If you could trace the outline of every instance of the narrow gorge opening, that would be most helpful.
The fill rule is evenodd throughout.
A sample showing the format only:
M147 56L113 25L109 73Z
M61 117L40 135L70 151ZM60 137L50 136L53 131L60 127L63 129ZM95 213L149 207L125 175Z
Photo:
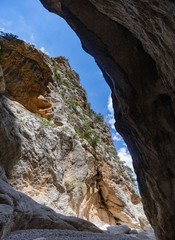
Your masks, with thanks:
M131 158L126 147L119 134L115 132L112 102L109 90L103 78L102 73L89 56L82 52L80 44L75 36L62 21L57 25L58 19L47 12L36 3L31 6L29 2L22 2L13 10L13 2L4 4L9 7L9 11L13 20L2 18L1 22L2 39L1 37L4 76L6 83L6 94L17 117L20 131L24 141L19 162L10 174L10 182L17 189L29 195L39 202L45 204L62 213L76 215L84 217L100 226L104 224L112 225L125 223L134 228L142 228L148 224L142 210L140 198L131 183L132 173L121 161L130 161L131 168ZM106 70L115 67L115 73L119 78L119 82L125 78L125 73L115 65L114 60L109 56L109 65ZM116 153L110 137L108 126L104 123L102 113L110 125L113 140L119 151L120 162ZM86 89L92 106L98 114L93 111L87 100L86 94L79 84L79 78L73 69L80 74L81 83ZM16 35L30 43L18 40ZM36 14L31 14L32 10L38 9ZM36 51L35 46L39 48L41 52ZM37 20L40 15L43 21ZM60 95L56 96L57 89ZM57 55L65 55L66 57L61 57ZM26 17L22 13L27 12ZM50 54L52 58L45 56ZM38 115L30 115L31 112ZM18 102L23 104L18 106ZM28 11L24 10L27 6ZM28 111L24 110L23 105ZM66 58L70 60L69 64Z
M76 61L70 62L72 66L89 85L89 78L93 80L90 93L95 104L98 102L93 91L96 79L101 78L101 72L97 69L98 73L90 72L94 66L88 65L82 54L81 62L78 58L79 54L71 40L71 55L60 53L67 48L71 37L64 27L56 26L57 17L53 22L44 14L38 4L20 0L14 8L12 1L2 0L1 4L7 9L11 20L7 19L3 21L7 11L3 11L0 18L2 35L0 39L1 46L0 89L2 96L0 100L1 109L0 114L1 120L3 148L0 152L0 158L1 166L8 167L17 160L10 177L11 184L18 189L28 194L41 203L48 203L55 209L60 208L64 214L79 215L97 223L104 219L103 223L114 224L121 224L126 223L131 227L142 227L147 225L140 203L140 199L133 188L128 176L121 165L113 159L117 158L108 129L101 116L93 111L88 103L85 91L81 88L78 75L72 70L66 59L56 55L65 55L71 60L72 56ZM83 48L94 57L112 91L112 98L117 121L115 127L123 137L132 155L145 211L148 218L155 231L158 240L175 240L174 226L175 222L174 214L174 189L173 184L175 176L174 154L175 144L174 124L175 120L174 107L174 57L175 53L174 42L174 30L175 6L172 1L156 0L152 1L76 0L40 0L47 9L64 18L81 40ZM8 185L2 169L0 169L0 197L2 212L1 236L13 229L19 229L33 227L31 219L37 224L38 216L42 216L43 226L60 226L57 221L60 216L33 201L22 194L14 190ZM78 223L62 215L61 218L69 224L63 224L70 229L76 225L76 229L82 229L82 220ZM17 39L12 30L18 28L16 35L22 36L30 42L35 43L41 51L36 50L34 46ZM28 211L28 207L21 209L20 198L22 202L30 202L31 210L40 205L36 215L33 211ZM61 39L64 43L59 54L55 52L55 47ZM44 54L46 50L57 58L49 58ZM41 95L39 90L40 80L44 80ZM84 65L89 75L81 75ZM70 39L64 41L62 37L65 33ZM48 222L47 211L49 215L55 221ZM9 210L8 215L3 207L3 203ZM5 145L11 146L10 151L6 151ZM86 222L89 228L98 229ZM46 39L49 46L45 45L42 39ZM12 128L8 128L8 123L13 123ZM7 89L4 94L5 80ZM11 156L17 151L16 158ZM105 105L108 98L109 92L106 96ZM73 65L76 62L80 69ZM104 81L97 87L100 89ZM15 135L19 141L15 143ZM113 135L117 140L119 135ZM34 27L30 26L33 21ZM10 221L15 217L14 222Z

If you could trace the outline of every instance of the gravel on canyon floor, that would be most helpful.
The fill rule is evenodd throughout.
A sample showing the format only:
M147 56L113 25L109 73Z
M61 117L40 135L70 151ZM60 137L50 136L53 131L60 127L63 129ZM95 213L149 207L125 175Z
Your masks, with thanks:
M65 230L42 230L34 229L30 230L22 230L11 233L5 240L143 240L147 240L151 238L139 237L139 234L134 235L130 235L124 234L123 235L119 234L115 234L97 233L84 232Z

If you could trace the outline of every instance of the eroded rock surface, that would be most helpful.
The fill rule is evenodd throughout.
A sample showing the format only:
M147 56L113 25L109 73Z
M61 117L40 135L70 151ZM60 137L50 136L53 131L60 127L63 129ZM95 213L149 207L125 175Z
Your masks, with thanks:
M108 128L102 119L100 115L94 113L88 104L85 92L80 85L78 76L70 67L67 61L63 57L52 59L48 58L46 55L20 40L17 40L1 37L1 44L3 48L3 67L6 86L6 91L4 100L13 113L22 142L18 162L12 167L8 175L10 183L17 189L27 194L40 203L44 204L63 214L78 216L93 222L99 226L106 224L110 225L121 224L127 224L131 227L142 228L148 224L143 212L140 198L137 193L129 176L120 162L112 142ZM42 102L51 103L52 107L48 115L42 113L48 110L47 106L41 104ZM34 98L30 96L33 89Z
M48 98L49 90L48 83L52 81L52 74L51 70L46 62L44 55L39 55L37 50L31 45L26 44L19 40L13 38L13 41L8 41L11 39L8 37L1 37L0 41L2 50L1 55L4 75L9 77L5 79L5 84L6 92L11 98L15 99L25 106L28 110L34 113L40 114L40 115L49 119L51 117L52 109L52 104ZM28 58L25 57L27 54ZM28 91L25 90L28 89Z
M47 9L65 18L68 23L74 30L80 38L84 49L92 55L103 72L106 79L111 88L116 120L116 128L123 137L127 144L134 161L134 165L137 176L145 210L147 216L154 229L159 240L175 240L175 234L174 227L175 223L175 197L174 199L175 191L174 187L175 175L174 153L175 149L175 106L174 102L175 90L174 78L175 58L175 47L174 43L175 35L175 6L174 1L156 0L152 1L144 0L139 1L135 0L128 1L100 0L51 0L40 0Z

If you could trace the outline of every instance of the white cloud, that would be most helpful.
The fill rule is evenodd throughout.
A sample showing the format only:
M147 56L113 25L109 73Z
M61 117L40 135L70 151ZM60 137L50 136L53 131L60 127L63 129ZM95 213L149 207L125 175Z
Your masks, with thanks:
M0 19L0 24L2 27L3 28L7 28L12 26L12 21L6 21L8 20L4 21L3 19Z
M113 106L112 101L111 95L109 95L108 100L108 109L111 114L114 114Z
M50 54L44 49L46 48L42 47L39 49L44 53L48 55Z
M29 35L30 41L30 42L34 43L35 42L35 38L33 33L31 33L30 37Z
M10 21L5 21L2 19L0 19L0 23L1 27L0 26L0 31L9 33L10 32L12 31L8 30L11 28L12 22Z
M112 133L112 137L113 141L123 141L123 139L122 138L118 132L114 133Z
M112 101L111 94L108 99L107 107L109 112L109 114L107 116L107 121L112 129L115 129L114 123L115 123L114 115L114 111Z
M5 32L5 28L1 27L3 28L0 27L0 31Z
M125 147L123 147L118 150L118 155L121 161L125 162L127 166L129 166L134 172L133 167L132 160L131 156Z

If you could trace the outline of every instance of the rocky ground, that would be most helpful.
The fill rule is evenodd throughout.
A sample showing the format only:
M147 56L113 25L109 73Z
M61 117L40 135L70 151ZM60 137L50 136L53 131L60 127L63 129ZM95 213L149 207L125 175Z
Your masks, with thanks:
M19 231L12 233L8 238L7 236L6 240L155 240L155 238L153 234L148 232L143 232L136 234L118 234L100 233L96 233L80 232L60 230L26 230L24 231Z

